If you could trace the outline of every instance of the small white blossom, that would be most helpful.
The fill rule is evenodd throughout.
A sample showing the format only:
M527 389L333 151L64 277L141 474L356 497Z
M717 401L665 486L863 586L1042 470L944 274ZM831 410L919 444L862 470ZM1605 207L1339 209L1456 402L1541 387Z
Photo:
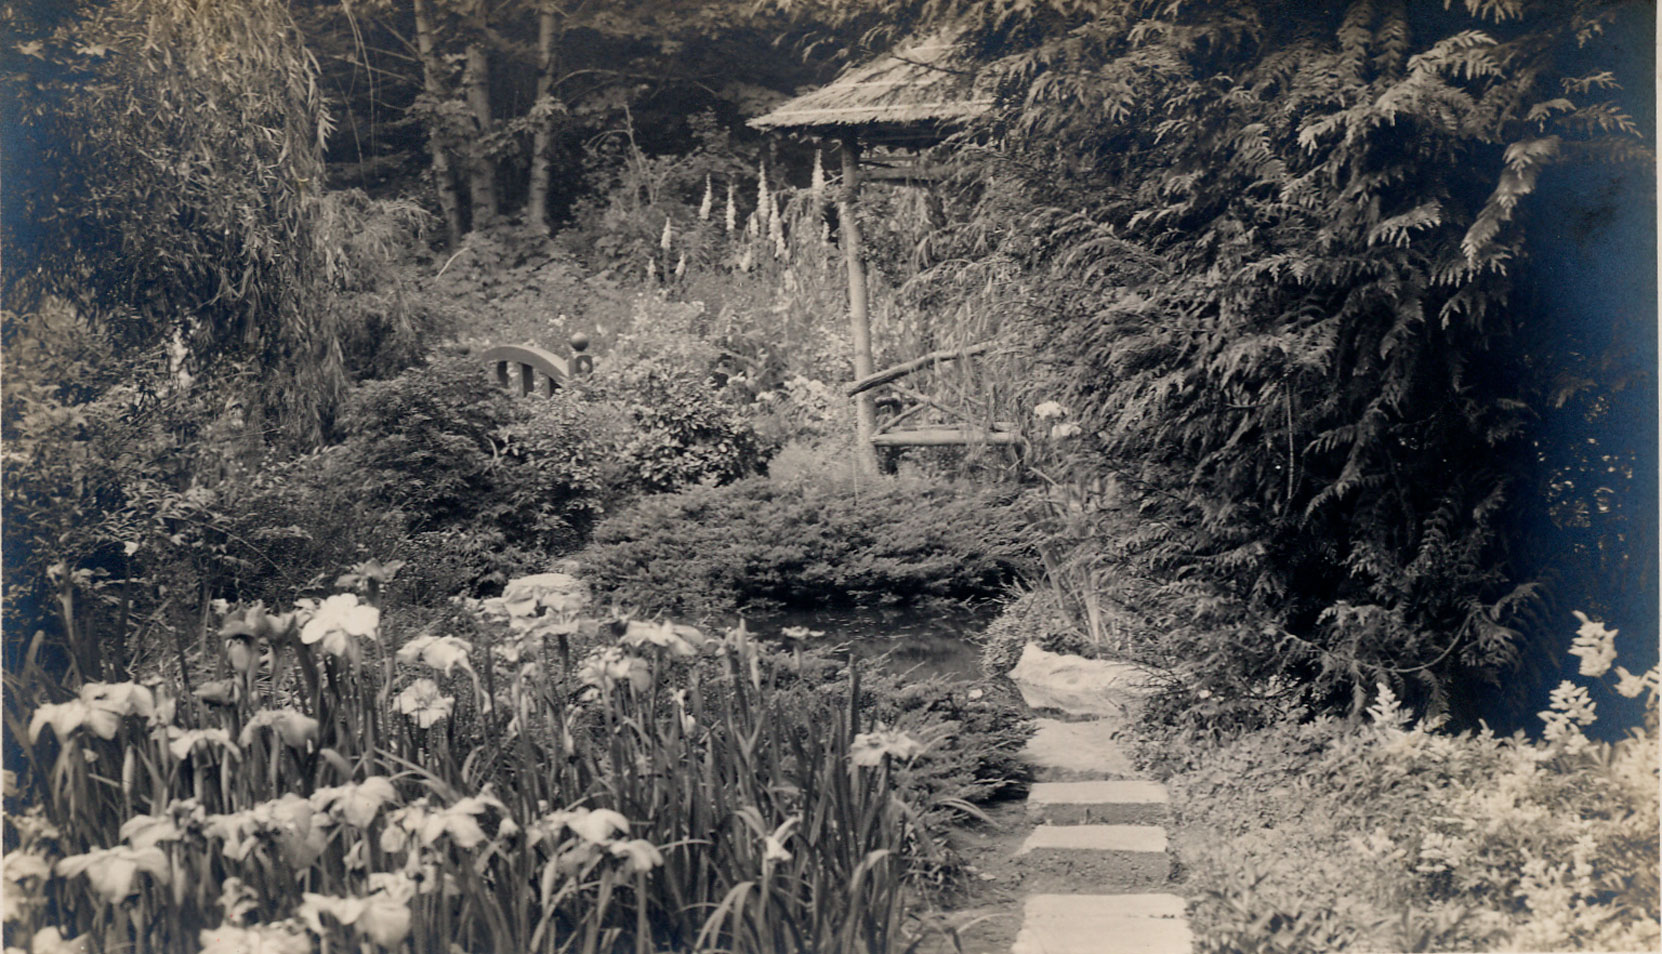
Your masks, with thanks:
M1599 678L1608 671L1617 654L1614 645L1614 638L1618 631L1606 629L1602 622L1591 621L1581 610L1572 613L1583 624L1578 628L1576 639L1572 642L1569 653L1581 659L1579 670L1580 675Z

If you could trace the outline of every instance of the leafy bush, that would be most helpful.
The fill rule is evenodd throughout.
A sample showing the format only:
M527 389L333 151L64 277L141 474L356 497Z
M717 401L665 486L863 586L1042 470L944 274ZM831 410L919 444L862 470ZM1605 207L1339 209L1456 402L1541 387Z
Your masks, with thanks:
M642 490L649 492L674 491L693 484L723 484L760 471L771 449L764 444L749 419L713 381L708 370L687 364L673 364L661 358L642 358L596 379L589 390L594 399L612 402L626 415L631 429L618 447L620 462Z
M1414 722L1384 686L1370 709L1371 722L1358 726L1325 715L1301 721L1295 712L1267 729L1237 735L1220 744L1161 738L1148 750L1167 771L1178 818L1178 853L1201 900L1191 919L1201 932L1201 951L1420 950L1652 950L1659 943L1656 669L1639 677L1617 668L1619 694L1647 696L1644 724L1613 744L1590 741L1582 732L1595 718L1585 688L1566 681L1553 694L1542 741L1497 737L1488 731L1448 734L1433 721ZM1584 675L1604 676L1615 656L1610 630L1588 623L1576 645Z
M751 478L721 488L698 487L642 500L597 525L592 543L577 556L585 574L602 591L630 605L677 614L728 612L739 608L897 602L928 598L967 599L990 597L1023 566L1022 509L1015 494L1007 490L972 489L939 482L881 479L850 485Z
M610 952L647 950L768 951L793 948L875 953L903 947L918 931L907 919L911 882L934 853L934 840L898 781L941 725L917 722L920 733L858 721L848 686L810 698L777 690L771 674L783 668L741 630L714 639L688 626L585 617L582 585L558 573L513 581L500 599L473 602L445 635L391 633L378 607L388 570L362 566L349 591L278 614L256 605L228 607L219 622L222 679L191 682L88 683L63 691L32 666L6 673L8 730L25 755L6 787L8 944L70 939L105 950L134 946L161 951L311 950L314 943L363 950L445 949ZM261 644L272 651L271 679L261 680Z
M274 602L312 582L328 583L342 568L374 554L409 565L399 582L402 598L426 605L439 604L460 593L490 590L579 546L606 505L633 490L632 478L612 460L616 421L575 393L535 399L518 398L489 384L485 369L469 357L449 354L390 379L365 383L343 405L344 442L303 457L260 464L207 493L241 563L216 576L213 592Z

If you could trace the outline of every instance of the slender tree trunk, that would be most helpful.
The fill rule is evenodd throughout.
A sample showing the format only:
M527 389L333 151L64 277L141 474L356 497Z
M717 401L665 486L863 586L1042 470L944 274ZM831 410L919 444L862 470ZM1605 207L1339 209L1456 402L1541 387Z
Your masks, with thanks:
M842 163L843 181L838 200L839 229L846 262L855 378L861 381L874 373L869 327L867 282L861 255L860 238L855 219L859 192L858 167L859 145L853 135L842 139ZM874 474L879 471L872 438L875 434L875 407L873 394L869 390L856 394L856 459L863 472Z
M440 124L428 129L429 144L436 186L447 229L447 247L453 247L459 242L463 232L459 195L452 172L452 165L447 143L447 138ZM440 80L440 69L434 50L433 27L427 0L413 0L418 50L422 62L425 92L436 101L442 102L445 96Z
M475 122L476 134L470 146L469 181L473 228L477 229L493 223L498 212L495 176L495 159L489 153L488 139L494 130L489 88L489 64L484 42L484 5L482 0L475 0L469 12L470 40L466 48L464 84L468 106Z
M535 229L547 231L547 204L551 175L551 153L553 141L553 118L550 104L543 101L551 96L557 66L556 49L557 15L552 2L544 2L539 11L538 54L538 73L535 98L532 109L541 116L534 129L529 181L528 220Z

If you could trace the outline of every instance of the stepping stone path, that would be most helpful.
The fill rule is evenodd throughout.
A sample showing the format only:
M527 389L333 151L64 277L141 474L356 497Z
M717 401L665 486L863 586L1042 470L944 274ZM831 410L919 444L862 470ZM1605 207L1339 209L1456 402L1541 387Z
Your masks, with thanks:
M1128 716L1116 715L1084 721L1039 718L1037 732L1022 754L1036 772L1026 806L1035 826L1017 852L1026 890L1022 925L1011 954L1190 954L1194 941L1185 916L1186 900L1170 892L1172 865L1167 846L1168 797L1163 785L1140 778L1112 737Z

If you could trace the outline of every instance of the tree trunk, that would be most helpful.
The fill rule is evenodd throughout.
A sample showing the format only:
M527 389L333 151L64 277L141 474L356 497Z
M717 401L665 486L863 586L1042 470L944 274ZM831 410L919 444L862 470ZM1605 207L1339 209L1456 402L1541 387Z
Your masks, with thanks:
M849 310L854 351L853 361L856 380L864 380L874 373L869 330L867 282L861 256L860 239L855 217L858 200L858 142L852 135L842 140L842 163L843 181L838 200L839 230L845 257L849 295ZM875 435L875 402L870 390L856 394L856 460L863 471L870 474L879 472L872 439Z
M553 118L550 104L543 101L552 95L557 62L556 57L557 14L551 2L545 2L539 10L538 55L538 73L535 97L532 108L540 117L534 128L529 180L528 221L538 231L547 231L547 204L551 173L551 153L553 141Z
M447 230L447 247L453 247L460 241L463 231L459 196L454 178L447 140L441 123L427 130L437 191ZM418 51L422 62L425 92L437 102L443 102L445 95L440 80L440 69L434 50L433 27L427 0L413 0Z
M488 58L484 43L484 6L482 0L474 0L469 13L470 39L466 49L464 84L467 103L475 125L475 135L469 149L469 182L473 228L478 229L493 224L497 214L497 202L494 157L490 155L488 140L494 130L490 99Z

